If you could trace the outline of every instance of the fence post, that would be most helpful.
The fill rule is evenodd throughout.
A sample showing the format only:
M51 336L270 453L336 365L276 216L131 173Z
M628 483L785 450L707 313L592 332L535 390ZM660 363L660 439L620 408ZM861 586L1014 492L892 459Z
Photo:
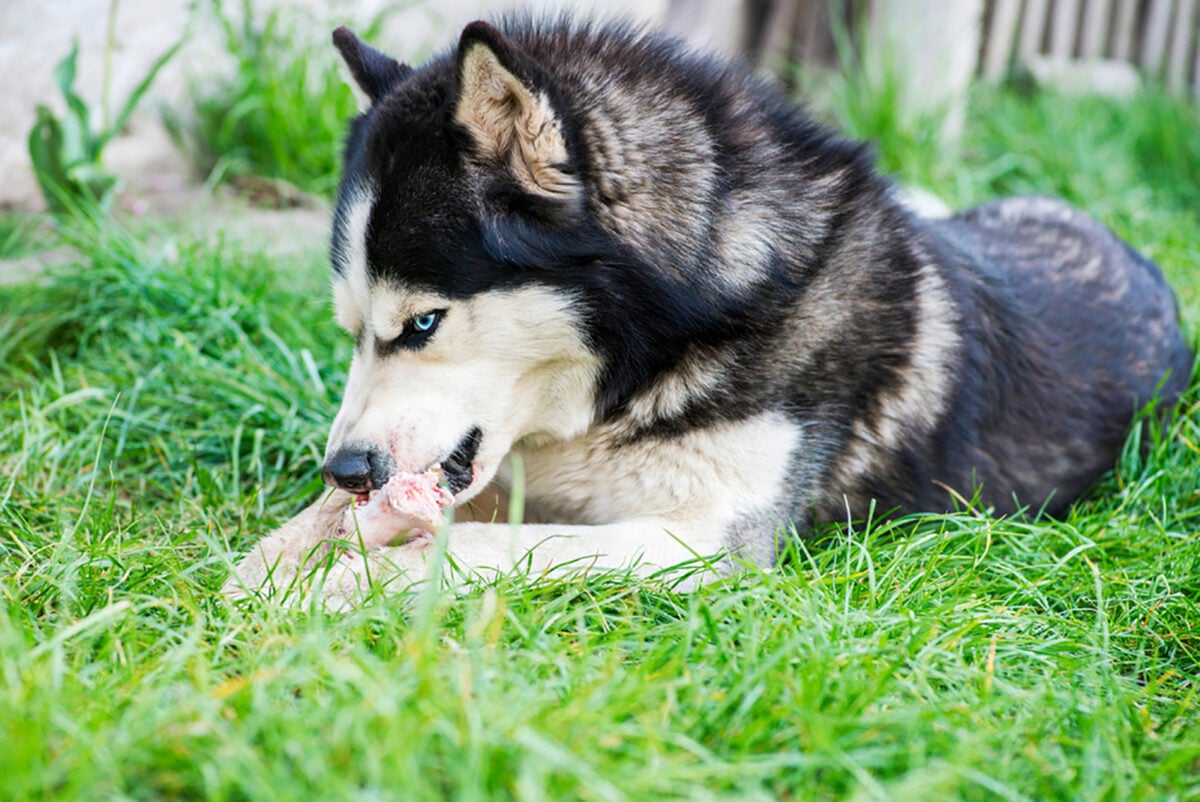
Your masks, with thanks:
M994 82L1004 78L1013 56L1014 46L1021 7L1021 0L994 0L992 20L987 41L983 74L986 80Z
M926 112L945 112L942 136L947 145L954 145L961 135L965 120L966 93L977 66L984 10L983 0L910 0L904 3L873 0L871 4L867 48L883 55L886 61L881 67L894 72L902 81L904 106L916 115Z
M1171 37L1167 76L1167 86L1173 92L1178 92L1184 88L1186 80L1187 60L1189 48L1197 33L1194 0L1180 0L1176 8L1176 14Z

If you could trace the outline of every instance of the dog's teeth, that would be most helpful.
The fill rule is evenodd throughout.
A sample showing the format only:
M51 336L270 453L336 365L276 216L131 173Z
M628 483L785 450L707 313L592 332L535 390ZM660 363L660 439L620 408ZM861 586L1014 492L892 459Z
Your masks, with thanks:
M447 474L443 464L439 463L434 465L429 469L437 476L437 487L448 487L449 483L449 477Z

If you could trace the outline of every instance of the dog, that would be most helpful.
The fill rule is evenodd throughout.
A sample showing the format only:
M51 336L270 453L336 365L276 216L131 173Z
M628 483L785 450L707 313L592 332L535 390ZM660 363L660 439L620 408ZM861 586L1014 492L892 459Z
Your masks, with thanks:
M1114 464L1138 409L1155 400L1169 407L1187 387L1194 359L1180 331L1176 303L1158 268L1081 211L1049 198L1009 198L941 219L923 219L907 211L874 166L870 150L815 123L775 88L742 67L694 52L672 38L619 25L561 21L469 24L453 49L414 70L338 28L332 36L364 104L349 128L331 241L335 318L356 342L342 403L330 433L322 477L334 489L257 545L236 567L225 592L350 605L371 579L402 586L427 578L434 539L425 531L393 531L371 548L357 550L344 522L356 504L368 504L395 475L436 471L458 514L445 537L450 558L466 575L625 567L646 575L703 558L691 585L746 563L770 566L790 539L826 522L978 505L999 516L1030 510L1059 515ZM461 512L488 487L513 483L517 465L528 519L510 523L462 520Z

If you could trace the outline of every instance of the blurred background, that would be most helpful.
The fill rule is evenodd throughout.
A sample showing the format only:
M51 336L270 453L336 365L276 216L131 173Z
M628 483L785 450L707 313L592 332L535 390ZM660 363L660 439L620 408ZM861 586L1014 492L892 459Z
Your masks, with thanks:
M198 178L211 186L225 183L287 203L299 203L299 192L328 197L337 150L306 154L297 137L319 137L310 115L327 115L324 123L336 132L354 106L335 76L337 65L327 34L337 24L350 24L387 52L416 63L452 43L464 23L513 9L512 0L440 0L436 2L237 0L187 2L148 0L7 0L0 11L0 75L6 76L0 110L0 208L33 210L45 204L31 168L27 142L40 103L61 115L70 103L56 84L55 66L78 44L75 90L98 126L145 78L165 49L182 42L103 153L105 168L120 179L123 203L136 211L153 202L165 210L188 202L179 195ZM1200 88L1200 10L1194 0L916 0L910 2L801 0L541 0L518 7L540 11L631 17L647 25L669 29L703 47L746 58L822 108L838 105L838 82L857 69L859 82L892 94L899 124L933 126L936 145L954 148L961 138L971 82L1025 81L1073 92L1132 97L1145 79L1183 96ZM277 136L253 129L264 112L274 113ZM290 94L294 108L267 108ZM267 166L255 148L277 151Z

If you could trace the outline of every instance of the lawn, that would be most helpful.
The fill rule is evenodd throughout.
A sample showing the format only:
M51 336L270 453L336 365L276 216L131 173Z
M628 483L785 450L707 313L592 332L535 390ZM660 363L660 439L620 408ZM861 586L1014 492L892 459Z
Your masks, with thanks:
M1200 797L1200 398L1194 388L1165 436L1127 449L1118 467L1063 520L1000 519L968 513L830 530L779 567L677 595L661 582L617 575L537 583L513 576L453 597L428 587L339 616L229 603L216 593L236 555L320 491L319 463L352 345L330 320L324 254L278 260L245 245L193 243L154 223L125 228L103 219L73 223L53 236L21 219L0 226L6 253L24 253L65 237L79 257L37 285L0 286L0 799L648 800L1188 799ZM1086 208L1159 261L1179 292L1190 339L1200 328L1200 117L1194 108L1150 92L1129 103L990 90L975 94L960 156L924 149L889 117L830 112L858 134L877 137L882 164L959 205L1013 192L1057 193Z

